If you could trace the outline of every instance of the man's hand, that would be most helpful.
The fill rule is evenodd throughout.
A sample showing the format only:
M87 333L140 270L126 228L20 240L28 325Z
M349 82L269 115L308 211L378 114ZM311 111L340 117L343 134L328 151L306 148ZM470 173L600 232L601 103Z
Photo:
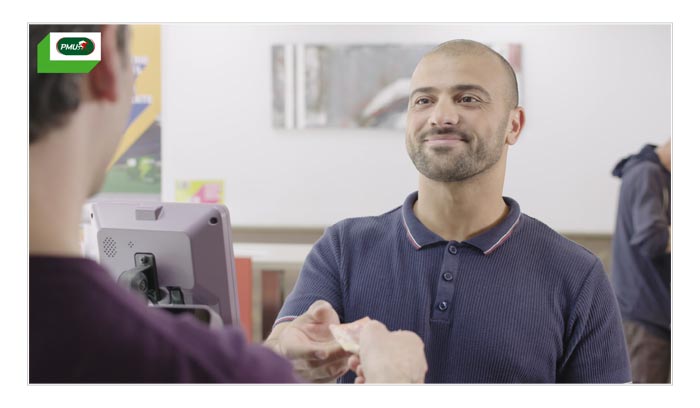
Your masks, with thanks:
M424 345L421 339L414 333L410 331L399 331L391 332L380 322L373 320L365 324L360 335L360 353L351 357L349 361L350 368L357 373L356 383L370 382L375 383L423 383L428 369L424 351Z
M347 372L349 368L348 359L351 354L343 350L340 345L334 338L329 329L329 324L339 324L339 316L328 302L320 300L313 303L305 313L291 322L277 324L264 344L291 360L293 366L296 373L307 381L320 383L327 382L332 382Z

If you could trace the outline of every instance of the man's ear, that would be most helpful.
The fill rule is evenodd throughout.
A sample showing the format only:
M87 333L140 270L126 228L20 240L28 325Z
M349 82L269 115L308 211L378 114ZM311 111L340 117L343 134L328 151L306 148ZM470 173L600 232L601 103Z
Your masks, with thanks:
M525 122L525 115L523 107L517 107L511 111L509 115L509 120L507 125L506 142L509 145L514 145L518 140L524 126Z
M117 80L117 71L120 67L119 51L117 45L116 25L104 25L101 31L101 60L88 75L88 82L90 86L90 90L94 98L98 100L106 100L114 103L118 99Z

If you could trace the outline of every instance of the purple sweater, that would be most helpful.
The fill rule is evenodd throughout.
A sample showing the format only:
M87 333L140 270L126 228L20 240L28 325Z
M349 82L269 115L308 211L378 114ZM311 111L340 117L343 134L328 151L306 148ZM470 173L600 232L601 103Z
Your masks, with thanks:
M30 327L29 378L32 383L64 383L68 382L101 383L144 382L150 383L173 382L198 382L286 383L297 381L289 362L264 347L247 344L244 336L239 329L231 327L213 331L190 316L174 316L160 310L150 309L136 297L116 285L101 266L89 259L30 256Z

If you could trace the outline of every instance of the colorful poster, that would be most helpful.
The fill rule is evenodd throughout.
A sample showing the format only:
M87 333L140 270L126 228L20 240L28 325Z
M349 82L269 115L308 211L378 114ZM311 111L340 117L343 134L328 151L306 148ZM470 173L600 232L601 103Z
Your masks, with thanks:
M217 204L224 204L224 182L221 180L198 180L194 181L176 181L176 186L175 201L180 202L204 203Z
M161 106L160 25L131 25L132 42L131 46L133 71L135 79L132 107L127 128L108 171L102 193L136 193L161 195L161 126L160 122Z

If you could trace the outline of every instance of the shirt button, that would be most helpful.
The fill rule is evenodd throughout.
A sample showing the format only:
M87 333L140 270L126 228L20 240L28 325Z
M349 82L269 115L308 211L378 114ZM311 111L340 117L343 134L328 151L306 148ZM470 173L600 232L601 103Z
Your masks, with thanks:
M453 280L453 275L449 272L445 272L443 275L443 279L448 282Z
M443 301L439 303L438 308L440 311L444 311L447 310L448 306L448 302L444 301Z
M448 247L449 254L450 253L454 255L457 253L457 249L456 247L451 245L451 246Z

